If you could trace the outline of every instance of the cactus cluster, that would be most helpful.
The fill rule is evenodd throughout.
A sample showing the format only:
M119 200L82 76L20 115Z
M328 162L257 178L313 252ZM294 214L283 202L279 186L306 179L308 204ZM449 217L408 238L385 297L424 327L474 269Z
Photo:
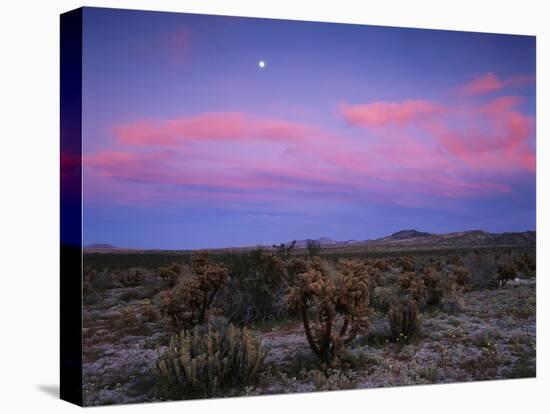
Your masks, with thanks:
M412 257L408 256L404 256L398 260L397 265L401 267L405 272L413 272L415 269L415 261Z
M258 339L245 328L241 330L233 325L219 327L215 327L210 324L206 327L195 326L193 330L183 331L178 335L172 337L168 348L162 353L158 350L158 357L154 366L154 371L164 385L163 393L169 398L180 398L192 396L216 396L219 390L226 386L240 386L248 383L254 379L258 373L267 354Z
M417 303L420 303L422 307L426 302L427 289L423 278L418 276L415 272L406 272L401 275L398 280L398 285L402 292L413 300Z
M471 273L466 267L462 266L456 266L452 271L451 278L454 283L463 288L469 288L471 284Z
M372 286L372 275L368 266L360 260L341 260L335 268L331 267L327 263L316 257L311 262L307 271L298 275L297 279L293 287L289 290L288 299L289 306L301 313L306 336L310 347L323 361L330 362L334 361L341 350L360 333L365 333L370 325L370 318L372 311L370 307L370 297Z
M193 277L189 279L181 281L177 286L160 294L160 307L163 314L170 317L175 328L180 329L187 329L197 324L203 324L206 320L207 314L217 294L223 287L228 279L228 271L225 266L209 262L207 253L203 252L193 253L192 260L192 265Z
M390 270L391 267L389 262L385 259L373 259L375 260L371 260L369 264L373 267L377 269L382 272Z

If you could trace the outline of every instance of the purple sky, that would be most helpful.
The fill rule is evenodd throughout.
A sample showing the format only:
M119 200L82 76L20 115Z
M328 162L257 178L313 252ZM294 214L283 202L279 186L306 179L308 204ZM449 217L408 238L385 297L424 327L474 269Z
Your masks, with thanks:
M266 244L324 236L339 240L376 238L406 228L439 233L471 229L499 232L533 230L535 226L535 37L165 13L86 8L84 14L83 124L84 182L84 244L99 242L128 247L181 249Z

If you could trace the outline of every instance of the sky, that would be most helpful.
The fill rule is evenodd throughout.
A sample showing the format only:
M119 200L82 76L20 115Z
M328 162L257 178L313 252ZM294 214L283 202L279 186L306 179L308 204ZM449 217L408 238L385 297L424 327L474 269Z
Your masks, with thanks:
M83 243L102 243L135 248L190 249L270 244L323 236L338 240L362 240L382 237L405 228L436 233L478 229L494 232L535 230L535 37L523 36L185 14L85 8L83 24Z

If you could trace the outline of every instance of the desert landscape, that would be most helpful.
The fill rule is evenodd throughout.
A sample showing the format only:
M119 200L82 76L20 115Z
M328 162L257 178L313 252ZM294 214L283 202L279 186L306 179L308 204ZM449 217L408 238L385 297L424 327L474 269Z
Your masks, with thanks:
M408 229L377 240L337 242L326 238L247 248L200 251L146 251L117 248L107 245L87 246L84 256L83 364L85 405L91 405L334 390L532 377L536 375L536 261L534 232L494 234L478 231L436 235Z
M62 280L75 283L72 308L79 307L66 334L79 347L82 320L82 380L79 350L65 359L72 381L67 383L75 401L87 405L97 405L385 387L533 377L536 373L536 38L532 36L133 10L84 8L82 18L81 86L81 123L75 125L75 145L62 150L61 159L65 206L71 207L73 221L62 225L62 244L68 244L76 265ZM82 319L78 293L82 279Z

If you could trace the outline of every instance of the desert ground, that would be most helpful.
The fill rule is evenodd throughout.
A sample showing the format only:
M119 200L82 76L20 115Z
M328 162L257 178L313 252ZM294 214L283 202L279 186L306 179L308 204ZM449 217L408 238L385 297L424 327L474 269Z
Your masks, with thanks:
M536 375L536 307L535 248L507 246L446 248L433 247L365 250L325 249L318 245L300 249L281 244L268 249L227 250L196 253L184 252L87 252L84 257L83 364L85 405L96 405L213 397L222 397L428 384L532 377ZM234 335L238 350L246 349L246 355L229 354L217 339ZM202 292L210 299L197 315L190 301ZM194 339L204 341L205 358L188 350ZM304 314L311 331L308 341ZM182 338L181 331L187 332L187 343ZM174 354L180 359L172 366ZM219 345L219 352L209 350Z

